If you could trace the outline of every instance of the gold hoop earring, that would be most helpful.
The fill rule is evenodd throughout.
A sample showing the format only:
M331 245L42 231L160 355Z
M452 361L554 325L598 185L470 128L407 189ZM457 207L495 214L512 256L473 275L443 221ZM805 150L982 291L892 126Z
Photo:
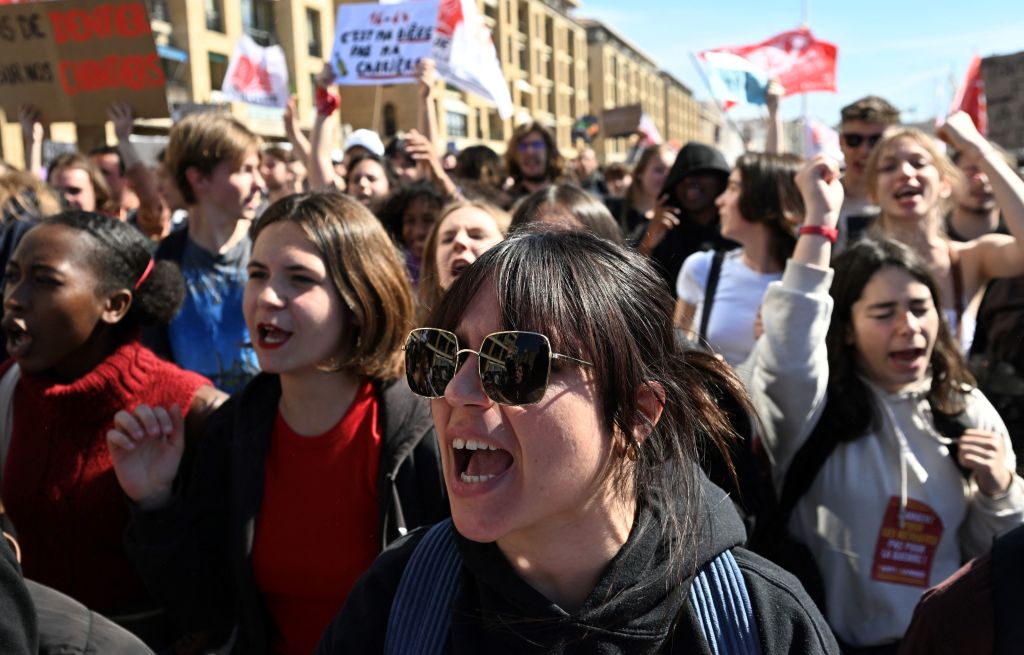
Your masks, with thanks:
M639 455L639 450L640 444L634 439L630 439L626 447L625 455L628 460L632 462L637 462Z

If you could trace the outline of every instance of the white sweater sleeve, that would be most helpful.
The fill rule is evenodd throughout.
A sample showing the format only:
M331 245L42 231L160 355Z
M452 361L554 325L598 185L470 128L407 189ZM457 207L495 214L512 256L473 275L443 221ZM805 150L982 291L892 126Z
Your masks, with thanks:
M965 557L972 558L989 552L994 538L1024 523L1024 480L1015 472L1010 487L1005 494L995 497L989 497L981 493L974 481L970 482L968 514L961 527L960 538ZM979 390L971 389L967 411L972 424L979 429L997 433L1002 437L1006 456L1006 464L1011 471L1016 470L1016 460L1006 427L996 410Z
M757 343L748 364L752 365L748 379L748 387L764 428L764 446L771 461L776 487L780 485L792 458L806 440L823 409L828 379L828 361L825 341L833 304L828 292L833 276L832 270L802 264L789 260L781 281L770 284L765 295L762 309L764 333Z

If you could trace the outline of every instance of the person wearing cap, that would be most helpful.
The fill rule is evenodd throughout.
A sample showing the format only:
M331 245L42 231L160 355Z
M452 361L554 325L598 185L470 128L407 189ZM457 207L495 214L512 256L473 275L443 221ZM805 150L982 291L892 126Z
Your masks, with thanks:
M670 289L675 293L676 281L684 260L693 253L709 249L730 250L738 245L721 236L718 210L714 201L725 189L730 170L722 153L712 146L697 142L690 142L680 150L666 180L654 212L654 218L638 226L634 235L638 244L638 250L652 259Z

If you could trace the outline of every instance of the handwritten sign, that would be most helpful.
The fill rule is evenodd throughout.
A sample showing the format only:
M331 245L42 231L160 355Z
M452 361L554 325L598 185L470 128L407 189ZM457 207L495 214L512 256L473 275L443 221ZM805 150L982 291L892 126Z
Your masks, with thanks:
M982 68L987 106L989 131L987 136L994 142L1007 149L1024 149L1024 51L1013 55L989 57L983 59Z
M438 11L438 0L426 0L393 4L343 4L338 7L335 38L331 59L336 76L336 83L342 85L376 85L414 82L416 62L431 54Z
M130 103L137 118L156 118L168 116L165 93L166 80L156 52L145 5L141 0L55 0L48 2L0 6L0 103L10 121L16 118L20 104L29 103L39 106L47 120L66 120L88 125L102 125L106 120L106 109L114 99Z

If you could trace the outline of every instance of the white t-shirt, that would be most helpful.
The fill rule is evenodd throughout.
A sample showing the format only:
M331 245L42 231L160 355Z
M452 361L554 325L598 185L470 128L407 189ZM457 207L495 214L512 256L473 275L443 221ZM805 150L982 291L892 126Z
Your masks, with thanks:
M755 343L754 332L755 320L765 292L771 282L781 280L782 272L772 273L759 273L749 268L743 261L741 247L725 254L710 314L706 338L711 347L731 365L736 366L746 360ZM685 260L677 280L677 293L679 298L696 307L693 324L694 333L699 330L705 292L714 252L704 251L693 254Z

